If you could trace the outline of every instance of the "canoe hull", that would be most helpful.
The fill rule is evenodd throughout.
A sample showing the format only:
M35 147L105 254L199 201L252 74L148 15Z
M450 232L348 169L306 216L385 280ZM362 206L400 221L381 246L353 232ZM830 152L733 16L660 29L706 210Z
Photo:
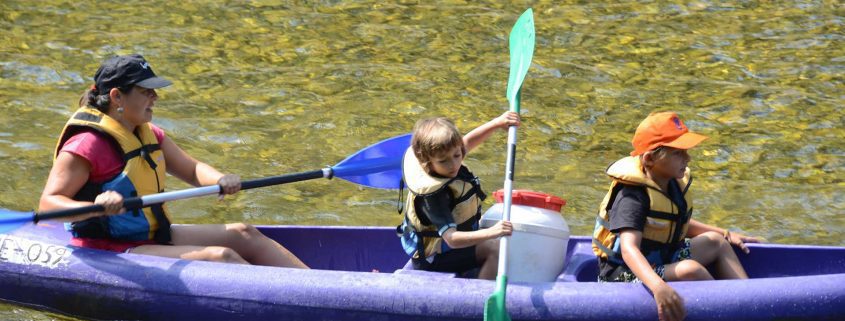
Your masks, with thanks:
M400 270L407 260L392 229L356 227L260 227L264 233L280 241L310 265L324 270L302 270L189 261L66 247L67 235L57 225L26 227L10 235L0 235L0 299L88 318L105 319L191 319L218 320L293 319L322 320L477 320L483 317L483 305L496 285L491 281L454 278L448 274ZM754 279L738 281L677 282L671 284L685 299L689 320L845 319L845 247L799 247L785 256L816 251L829 254L814 261L836 273ZM582 262L587 268L559 278L560 282L509 285L507 295L508 310L513 320L655 320L656 314L653 298L641 284L572 282L595 275L594 267ZM570 268L589 245L589 239L575 237L570 240ZM752 247L752 253L784 253L782 247L760 245ZM750 275L764 273L750 260Z

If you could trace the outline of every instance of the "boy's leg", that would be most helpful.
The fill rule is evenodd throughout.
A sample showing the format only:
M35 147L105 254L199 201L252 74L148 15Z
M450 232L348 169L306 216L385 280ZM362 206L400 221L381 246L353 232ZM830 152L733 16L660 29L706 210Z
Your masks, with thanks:
M281 245L264 235L253 226L241 223L221 225L175 225L171 227L172 240L174 245L187 245L205 247L210 247L218 246L232 249L245 260L250 263L260 265L303 268L308 267L293 254Z
M696 261L705 266L712 266L718 279L747 279L748 277L738 258L733 250L731 245L725 240L723 236L715 232L706 232L691 239L690 250L691 258Z
M497 277L499 246L499 241L497 237L496 239L489 239L479 243L476 247L476 258L481 265L478 276L479 279L484 279L493 280Z
M713 278L705 266L695 260L689 259L665 265L663 272L663 279L667 281L685 281L708 280L713 280Z

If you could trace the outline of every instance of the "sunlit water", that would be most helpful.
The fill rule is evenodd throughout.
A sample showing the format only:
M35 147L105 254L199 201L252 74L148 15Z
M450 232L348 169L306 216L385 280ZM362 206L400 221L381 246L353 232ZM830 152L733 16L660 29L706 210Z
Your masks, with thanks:
M100 62L112 54L142 53L158 74L175 82L160 93L153 120L191 155L247 179L318 169L333 164L373 142L410 131L416 119L440 115L451 117L465 133L507 109L508 33L517 16L528 6L535 8L536 44L534 59L522 92L523 124L519 134L515 187L553 193L568 200L564 215L575 235L590 234L597 206L609 186L604 167L630 152L630 138L638 122L654 110L676 110L693 130L711 137L693 152L696 219L762 236L779 243L845 245L845 130L842 107L845 100L845 8L833 0L783 3L697 1L602 3L519 2L503 5L495 1L398 2L280 1L233 2L175 1L112 3L7 0L0 3L0 180L0 207L16 210L33 210L44 185L58 133ZM320 180L248 191L221 202L209 197L170 203L177 222L327 225L396 225L402 218L395 212L397 192L363 188L341 180ZM466 161L490 192L501 187L504 170L505 135L502 131L472 153ZM0 319L52 320L64 317L9 305L0 305ZM171 178L169 190L189 187Z

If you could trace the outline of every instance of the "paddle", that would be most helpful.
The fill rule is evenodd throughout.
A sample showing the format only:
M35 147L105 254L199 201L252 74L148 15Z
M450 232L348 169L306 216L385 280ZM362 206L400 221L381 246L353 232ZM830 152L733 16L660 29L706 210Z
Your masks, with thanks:
M510 60L510 71L507 90L507 97L510 106L510 110L519 113L521 108L519 103L521 87L530 66L533 55L535 38L533 12L530 7L518 18L511 31L509 38ZM507 266L509 237L501 237L500 243L496 290L488 299L485 304L484 320L490 321L495 320L511 320L506 308ZM505 193L504 198L504 209L502 220L509 221L511 209L515 153L517 133L515 125L508 128L508 145L504 186Z
M411 134L406 134L384 140L363 149L350 156L334 166L317 170L243 181L241 189L250 189L320 178L329 178L338 177L354 183L370 187L386 189L398 189L401 178L401 164L404 153L410 144ZM81 207L40 213L30 212L22 212L0 209L0 233L11 231L21 227L27 223L36 223L41 220L72 216L82 214L103 211L104 209L100 204ZM214 185L128 198L124 200L124 209L133 210L164 202L220 193L220 185Z

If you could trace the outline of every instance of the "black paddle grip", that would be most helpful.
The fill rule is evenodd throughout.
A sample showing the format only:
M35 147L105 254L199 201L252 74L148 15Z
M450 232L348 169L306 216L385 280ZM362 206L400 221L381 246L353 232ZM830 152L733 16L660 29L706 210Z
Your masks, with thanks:
M255 188L282 184L320 178L324 177L322 169L313 171L292 174L282 175L264 178L245 181L241 183L241 189L243 190Z

